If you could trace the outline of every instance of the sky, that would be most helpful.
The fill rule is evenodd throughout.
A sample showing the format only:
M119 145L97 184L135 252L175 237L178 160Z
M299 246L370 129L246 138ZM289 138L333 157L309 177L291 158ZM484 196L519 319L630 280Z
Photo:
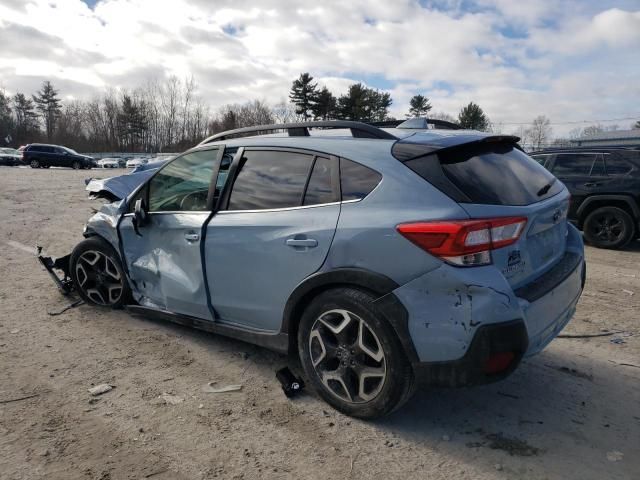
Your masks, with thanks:
M640 0L346 0L313 2L281 0L0 0L0 85L9 93L34 93L45 79L51 80L63 98L89 98L109 87L129 89L173 75L196 78L198 93L214 110L225 104L240 103L257 98L275 103L286 99L293 79L303 72L310 72L319 84L340 95L354 81L392 93L391 115L404 119L411 96L420 93L429 97L434 109L454 115L471 100L479 104L494 123L501 124L506 132L543 114L551 119L556 136L597 120L620 119L601 123L628 128L640 115Z

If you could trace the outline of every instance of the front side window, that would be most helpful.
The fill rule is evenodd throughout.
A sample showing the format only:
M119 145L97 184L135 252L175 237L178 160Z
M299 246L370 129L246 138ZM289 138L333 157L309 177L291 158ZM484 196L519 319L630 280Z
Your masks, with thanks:
M240 167L232 188L227 210L255 210L281 208L300 206L304 189L311 165L314 156L293 152L271 151L245 151Z
M589 176L593 165L598 155L586 153L585 154L579 153L581 154L557 154L554 162L553 173L560 178L564 177L579 176Z
M217 149L189 153L178 158L169 163L153 177L149 183L149 211L153 212L166 211L206 211L208 193L214 164L217 154Z

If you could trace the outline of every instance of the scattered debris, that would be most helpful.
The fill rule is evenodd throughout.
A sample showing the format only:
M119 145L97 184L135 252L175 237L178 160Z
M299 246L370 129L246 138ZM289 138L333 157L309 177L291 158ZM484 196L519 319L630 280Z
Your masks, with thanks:
M204 405L203 404L199 404L198 407L198 409L200 409L204 408Z
M590 381L593 381L593 376L589 374L584 373L576 369L563 366L558 367L550 365L545 365L547 366L554 369L564 373L566 373L576 377L586 379Z
M88 392L93 396L97 396L107 392L113 389L115 387L114 386L107 384L101 384L96 386L95 386L88 389Z
M0 404L3 404L15 402L32 398L39 396L38 392L37 394L33 394L21 397L10 399L4 400L0 400Z
M20 329L14 329L9 332L12 334L16 334L20 332Z
M519 439L506 437L499 433L497 434L489 434L484 437L490 441L489 448L506 451L510 456L536 456L540 451L538 448L534 447Z
M213 381L208 383L202 387L202 391L206 393L223 393L235 391L239 391L242 389L242 385L229 385L219 388L215 388L212 386L218 382Z
M494 467L497 471L502 471L503 469L503 465L498 463L499 464L495 464Z
M616 334L623 333L622 331L617 331L613 332L606 332L595 334L561 334L556 337L558 338L587 338L598 337L611 336Z
M164 400L165 404L170 405L176 405L182 403L184 400L184 398L171 394L164 392L158 398Z
M634 292L630 290L624 289L622 289L622 292L628 294L629 296L633 296L634 294Z
M618 451L611 451L606 453L606 458L611 462L615 462L620 461L622 460L624 455L622 452Z
M518 399L521 398L516 395L511 394L498 391L497 393L502 396L514 399Z
M153 476L158 475L162 473L168 472L170 470L166 469L162 469L145 475L145 478L149 478Z
M615 344L622 344L626 343L626 340L624 338L620 337L616 337L611 339L610 338L610 343Z
M50 316L57 316L62 314L67 311L80 305L84 304L84 300L80 299L66 306L60 310L58 311L48 312L46 313Z
M290 398L298 394L304 387L304 382L300 379L295 376L288 367L284 367L276 372L276 377L281 384L283 391L288 398Z

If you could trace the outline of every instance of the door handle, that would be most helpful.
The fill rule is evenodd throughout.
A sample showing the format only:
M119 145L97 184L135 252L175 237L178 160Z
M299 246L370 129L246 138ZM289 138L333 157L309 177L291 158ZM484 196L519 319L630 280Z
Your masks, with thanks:
M594 182L589 182L584 184L585 187L595 187L600 185L600 183Z
M198 233L190 232L191 233L186 233L185 236L186 241L191 243L196 242L198 241L200 237Z
M312 248L317 246L318 244L317 240L309 238L303 239L290 238L286 240L286 245L292 247L303 247Z

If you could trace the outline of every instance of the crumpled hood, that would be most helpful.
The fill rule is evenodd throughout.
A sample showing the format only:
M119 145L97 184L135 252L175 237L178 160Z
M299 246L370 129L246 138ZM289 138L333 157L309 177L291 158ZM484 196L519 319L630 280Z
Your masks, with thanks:
M140 172L122 175L105 179L85 179L86 189L90 194L90 198L105 198L113 200L119 200L126 197L157 171L155 170L147 170Z

